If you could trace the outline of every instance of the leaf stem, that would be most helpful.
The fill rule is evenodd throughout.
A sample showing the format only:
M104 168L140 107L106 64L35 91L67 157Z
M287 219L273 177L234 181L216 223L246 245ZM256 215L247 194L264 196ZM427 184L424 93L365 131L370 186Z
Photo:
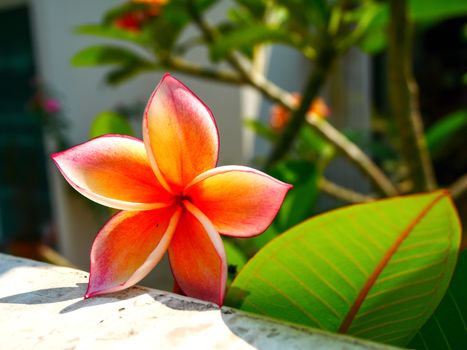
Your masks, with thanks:
M356 145L324 119L313 118L307 121L317 130L319 134L332 143L336 148L338 150L356 165L371 181L376 188L387 197L399 195L399 191L392 182L376 164Z
M465 174L458 179L450 186L449 185L449 190L453 198L456 199L462 198L463 196L467 195L467 174Z
M351 203L357 203L368 202L376 200L377 198L371 196L365 195L350 189L343 187L332 182L323 177L321 177L318 184L319 188L324 192L333 197L346 202Z
M224 70L218 70L205 67L200 65L194 64L183 59L178 57L170 56L162 63L166 68L183 73L189 74L205 78L233 84L242 84L246 83L245 79L240 75L230 71Z

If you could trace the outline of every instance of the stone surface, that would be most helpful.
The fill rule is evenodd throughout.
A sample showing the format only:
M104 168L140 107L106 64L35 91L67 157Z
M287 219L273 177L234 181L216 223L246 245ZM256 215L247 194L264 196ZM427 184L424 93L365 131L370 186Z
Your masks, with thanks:
M0 346L2 350L41 349L221 349L390 349L385 346L348 337L281 323L225 307L220 309L215 305L157 290L140 287L134 287L129 290L105 296L83 300L88 274L82 271L54 266L0 254Z

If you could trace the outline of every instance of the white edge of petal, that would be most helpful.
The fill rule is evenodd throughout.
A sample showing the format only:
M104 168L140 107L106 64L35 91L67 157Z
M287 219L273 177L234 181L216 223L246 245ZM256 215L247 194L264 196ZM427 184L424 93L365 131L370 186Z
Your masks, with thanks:
M230 172L241 172L252 173L266 178L280 185L290 188L294 187L293 186L277 179L263 172L250 167L233 165L229 165L227 166L223 166L210 169L204 172L197 176L185 187L185 192L191 187L200 182L210 177Z
M184 200L183 203L185 207L200 223L203 227L207 233L217 253L221 259L221 265L222 263L221 272L221 297L219 301L221 304L224 298L227 278L227 260L225 251L223 243L220 235L211 222L207 216L198 209L198 208L188 201Z
M66 157L67 152L72 150L85 144L91 142L101 139L109 139L113 138L136 142L144 145L144 142L139 139L127 135L111 134L103 135L74 146L66 150L52 154L51 157L53 161L63 176L74 189L86 197L102 205L121 210L147 210L163 208L172 205L172 203L151 203L131 202L114 199L103 196L81 187L74 182L65 172L60 164L59 159L62 157Z
M151 253L146 260L133 274L123 285L126 288L133 285L137 283L149 273L160 261L167 250L174 233L179 221L182 212L182 208L178 207L172 216L170 220L167 228L159 243L156 247Z

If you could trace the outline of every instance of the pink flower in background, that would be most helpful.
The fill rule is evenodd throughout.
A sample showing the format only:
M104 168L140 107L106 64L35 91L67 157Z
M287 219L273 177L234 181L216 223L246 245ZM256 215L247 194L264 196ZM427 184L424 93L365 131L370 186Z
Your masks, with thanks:
M60 102L57 100L50 98L48 98L43 101L43 107L46 112L52 114L59 112L61 108Z
M265 231L277 213L290 186L254 169L242 166L224 166L216 168L219 144L217 127L210 111L189 89L170 75L165 75L148 102L143 121L143 141L123 135L105 135L52 156L63 175L78 192L99 203L122 210L108 221L98 234L92 246L90 279L85 298L129 288L149 273L167 251L176 282L185 294L222 305L224 296L227 273L226 257L220 234L237 237L250 237Z

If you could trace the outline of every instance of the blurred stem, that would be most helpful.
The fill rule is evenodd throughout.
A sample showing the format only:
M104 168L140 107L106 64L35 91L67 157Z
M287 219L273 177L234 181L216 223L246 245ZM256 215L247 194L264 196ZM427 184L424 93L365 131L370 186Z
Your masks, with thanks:
M467 195L467 174L464 174L449 187L449 190L453 198L456 200L463 197L463 196Z
M312 102L318 95L325 82L332 64L335 59L335 53L330 46L327 46L318 51L318 56L313 66L309 77L302 94L300 105L292 110L292 114L290 119L280 136L279 140L275 144L271 153L267 160L266 167L269 167L284 157L290 149L300 129L305 123L307 112Z
M318 93L320 88L324 83L326 76L335 57L336 52L328 48L321 53L318 53L317 61L321 68L314 67L314 71L309 79L305 93L300 107L297 109L292 95L279 87L254 70L249 68L243 57L235 53L228 55L227 60L232 67L236 69L249 85L254 87L270 100L281 105L294 113L291 120L296 119L293 126L289 126L292 130L288 131L288 136L285 136L283 141L279 141L279 145L272 152L268 164L271 164L284 156L290 148L297 133L297 123L299 128L305 119L305 115L312 100ZM318 132L321 136L333 145L365 174L382 194L389 196L397 195L398 191L391 181L382 171L361 149L324 119L309 122ZM188 1L188 12L204 36L207 42L215 42L218 33L206 23L198 12L192 1Z
M318 184L319 188L324 192L333 197L349 203L357 203L374 201L376 198L362 194L347 188L338 185L330 181L323 177L321 177Z
M345 135L340 132L324 119L313 118L308 121L319 133L319 134L332 143L336 148L338 150L356 165L371 181L376 188L384 195L389 197L398 195L399 191L384 173L359 147L348 139Z
M418 87L413 76L412 65L412 46L414 27L408 18L406 0L390 0L390 12L388 58L389 97L391 102L392 114L396 121L400 137L400 147L402 155L402 160L409 170L409 176L413 186L412 191L416 192L430 190L436 187L433 168L428 151L423 129L423 124L418 105Z
M242 84L246 83L245 79L238 74L233 72L222 70L218 70L212 69L186 61L180 58L170 56L163 62L165 67L172 70L205 78L228 83L238 84Z

